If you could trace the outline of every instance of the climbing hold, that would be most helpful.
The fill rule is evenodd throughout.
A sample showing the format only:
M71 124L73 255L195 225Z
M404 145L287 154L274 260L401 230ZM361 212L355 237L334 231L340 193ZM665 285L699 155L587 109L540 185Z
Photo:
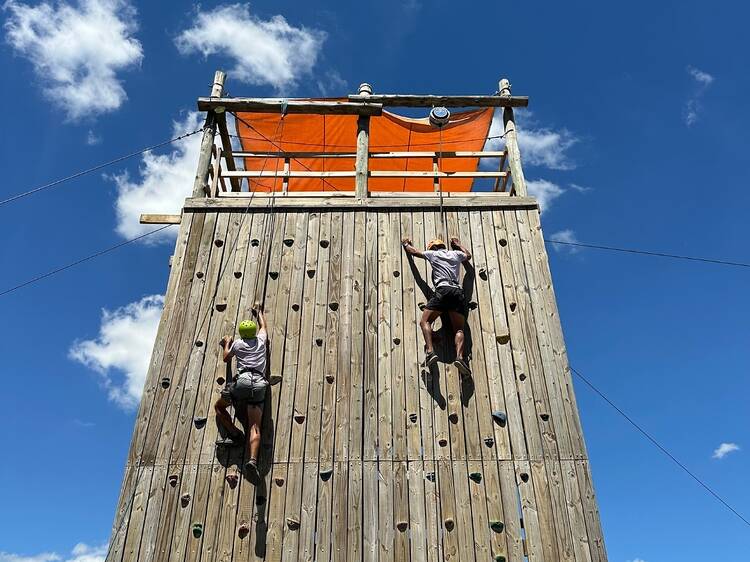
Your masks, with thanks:
M266 500L266 497L261 495L257 495L256 498L255 502L257 506L261 506L265 504Z
M216 303L215 307L217 311L222 312L227 309L227 304L225 303Z
M276 477L274 480L275 484L279 487L283 486L284 482L284 478L280 477Z
M454 412L453 412L449 414L448 418L450 422L454 424L458 423L458 414Z
M205 426L207 419L206 417L195 416L193 422L194 420L194 424L197 429L201 429Z
M488 437L484 439L484 442L487 447L492 447L494 444L494 440L492 437Z
M308 278L313 278L315 274L315 270L313 269L308 269L306 273L307 273Z
M503 247L505 247L507 244L507 240L503 238L502 238L498 240L499 245Z
M316 345L320 347L321 346L323 345L323 339L321 338L317 338L315 341Z
M203 341L201 340L196 340L195 343L196 347L200 347L203 346Z
M299 311L300 307L300 305L296 303L295 302L292 306L292 310L296 312Z
M478 303L474 301L470 301L472 302L469 302L468 307L470 310L474 310L478 307Z
M192 529L192 533L195 538L199 538L202 536L203 530L203 525L200 523L194 523Z
M334 382L335 378L333 374L329 374L325 375L325 380L330 384L332 384Z
M228 473L225 477L225 479L232 490L233 489L237 486L237 485L239 481L238 475L235 473Z
M305 416L301 414L297 414L294 416L294 420L299 424L301 424L304 422L305 418Z
M510 310L511 312L515 312L517 305L515 302L511 302L509 305Z
M329 245L329 241L325 239L322 239L319 244L323 248L327 248Z
M525 381L526 379L526 375L522 373L520 374L519 375L519 380L521 381Z
M178 476L175 474L169 476L169 482L170 486L175 487L177 484L178 480Z
M520 473L520 478L524 483L528 482L529 476L527 473Z
M397 338L393 338L393 343L396 345L400 345L401 341L401 339L396 337Z
M239 527L238 530L238 538L243 539L249 534L250 530L250 526L246 522L242 522Z
M419 309L423 311L425 308L426 304L423 302L419 302L418 305Z
M284 245L288 246L286 247L290 247L293 245L294 241L292 238L288 238L283 240Z
M203 272L199 271L197 272L196 273L196 277L200 279L203 278L204 274Z
M400 272L396 270L394 271L393 272L393 276L397 278L398 277L400 276Z
M507 421L507 417L506 413L503 412L498 410L499 411L493 411L491 415L492 415L493 420L499 425L504 427L506 425Z
M541 413L540 416L541 420L546 422L547 421L549 420L549 414L545 413Z
M286 519L287 525L290 530L295 530L299 529L300 525L300 523L298 519L291 517L290 517Z
M165 376L166 377L162 377L161 382L161 384L162 388L166 389L167 388L170 386L170 378Z
M337 311L339 306L339 304L335 302L331 302L333 303L329 303L329 308L333 311Z
M269 271L269 275L272 279L276 280L278 278L279 274L278 272L274 271Z
M469 474L469 479L477 483L481 483L482 477L481 473L477 472L473 472Z
M426 479L431 482L435 482L435 473L433 472L427 472L425 476Z
M319 474L321 479L325 482L329 480L330 480L331 477L333 473L333 468L328 468L330 469L321 470Z
M439 446L443 447L447 446L448 443L446 439L445 438L441 438L438 442Z
M191 498L190 494L186 493L181 496L180 501L182 507L184 508L188 506L191 499Z
M224 385L225 381L226 382L224 378L222 377L217 377L216 382L219 385Z
M401 532L405 532L408 527L408 522L403 521L396 523L396 528Z
M251 241L251 245L252 247L256 247L259 246L259 240L257 239L252 239Z
M234 277L238 279L242 277L242 272L240 271L235 271L234 273Z
M479 272L478 272L481 279L486 281L488 278L487 272L484 268L480 268Z
M455 525L454 521L452 518L448 518L444 520L444 524L445 528L449 531L452 531Z
M504 524L502 521L494 520L490 522L490 527L494 532L498 533L502 532L504 528Z
M412 423L416 423L418 419L418 415L415 413L411 413L409 416L409 418Z
M502 555L495 555L494 560L496 562L506 562L506 557Z
M497 343L502 344L507 344L510 340L510 334L508 333L503 333L505 334L500 334L496 336L496 339Z
M214 244L218 247L222 247L224 243L224 241L220 239L216 239L214 242Z

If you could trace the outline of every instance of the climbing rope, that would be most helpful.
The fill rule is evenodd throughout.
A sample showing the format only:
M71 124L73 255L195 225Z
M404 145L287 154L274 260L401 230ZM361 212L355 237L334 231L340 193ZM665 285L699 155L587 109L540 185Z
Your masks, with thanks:
M440 175L442 172L442 161L443 141L443 137L442 133L444 124L438 124L439 134L439 150L437 159L438 161L438 183L439 199L441 220L443 228L444 236L447 242L448 235L447 220L444 207L442 184L442 179Z

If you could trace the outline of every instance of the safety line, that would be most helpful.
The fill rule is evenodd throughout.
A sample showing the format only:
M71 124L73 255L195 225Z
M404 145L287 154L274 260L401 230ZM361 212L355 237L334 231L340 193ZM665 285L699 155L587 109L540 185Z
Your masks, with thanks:
M97 171L114 164L145 153L191 136L203 131L203 127L154 145L139 150L116 158L58 179L32 189L14 195L0 201L0 207L15 201L66 182Z
M571 370L588 386L614 409L655 446L679 467L692 478L750 528L750 522L708 485L690 470L652 436L620 408L582 374L571 365Z

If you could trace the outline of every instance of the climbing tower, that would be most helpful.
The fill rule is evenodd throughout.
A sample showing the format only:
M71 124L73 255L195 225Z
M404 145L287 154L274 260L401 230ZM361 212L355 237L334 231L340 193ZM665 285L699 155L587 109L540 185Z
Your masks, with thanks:
M163 311L134 432L112 534L108 561L385 560L589 561L606 562L599 517L535 198L527 196L512 109L527 106L528 98L512 95L506 79L493 96L378 95L365 83L356 95L335 99L271 99L223 97L224 73L217 71L211 96L197 101L207 115L195 183L180 215L142 215L142 222L180 224ZM214 446L219 433L212 406L232 373L222 362L219 339L233 334L256 300L264 302L270 329L269 390L264 410L259 483L242 474L243 449ZM411 260L402 249L401 238L410 237L418 249L433 237L458 237L474 256L461 275L469 304L466 333L473 378L462 381L453 365L450 323L436 322L438 365L426 369L418 320L429 295L429 270L423 260ZM504 149L484 151L494 111L502 112ZM387 112L386 107L407 107L414 118Z

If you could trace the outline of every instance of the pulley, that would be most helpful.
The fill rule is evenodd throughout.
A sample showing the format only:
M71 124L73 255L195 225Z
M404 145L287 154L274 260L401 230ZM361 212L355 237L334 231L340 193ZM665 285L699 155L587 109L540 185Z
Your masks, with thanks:
M440 128L448 124L450 117L450 112L447 108L443 107L433 107L430 112L429 117L429 121L432 126Z

